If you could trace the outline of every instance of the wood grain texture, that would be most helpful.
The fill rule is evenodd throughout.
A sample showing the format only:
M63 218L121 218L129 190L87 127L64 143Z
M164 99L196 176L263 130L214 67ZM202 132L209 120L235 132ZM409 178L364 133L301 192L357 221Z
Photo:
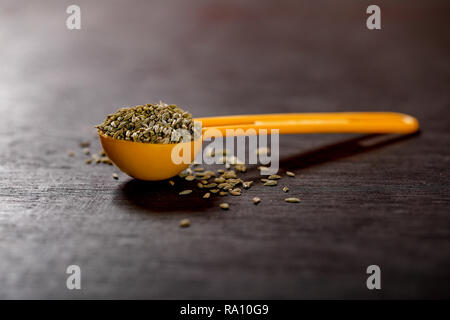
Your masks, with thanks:
M0 298L387 298L449 297L450 269L449 167L450 163L449 33L447 1L377 1L382 9L382 31L370 31L365 28L367 1L198 1L76 1L82 7L82 30L69 32L65 27L67 1L2 1L0 8L0 215ZM174 188L165 183L143 183L119 174L119 181L112 180L113 166L87 166L78 143L87 139L93 142L92 151L100 149L91 128L118 107L160 100L177 103L197 116L278 112L391 111L409 113L421 120L422 134L411 136L307 135L283 136L280 141L282 170L295 171L297 178L285 178L279 183L290 187L289 195L301 197L301 204L285 204L282 189L255 186L240 197L227 197L231 209L225 213L217 207L221 199L202 199L196 191L182 203L172 189L182 190L186 184L177 180ZM367 291L365 269L370 263L380 265L382 272L382 291ZM82 291L67 291L65 268L73 263L82 267ZM191 228L180 229L177 222L185 217L191 220ZM257 207L250 201L256 194L263 200ZM251 167L246 177L257 177L256 169ZM67 157L69 149L77 152L74 158Z

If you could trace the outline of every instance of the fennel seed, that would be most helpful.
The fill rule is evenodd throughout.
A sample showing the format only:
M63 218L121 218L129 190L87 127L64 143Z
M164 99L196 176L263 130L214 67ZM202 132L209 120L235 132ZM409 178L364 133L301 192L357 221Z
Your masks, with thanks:
M181 221L180 219L179 226L182 228L186 228L190 226L190 220L188 219L182 219Z
M227 180L226 179L222 177L217 177L219 178L215 178L214 181L215 182L219 184L223 183Z
M220 208L224 210L228 210L229 208L229 204L227 203L221 203L219 206Z
M242 185L244 189L249 189L251 186L253 182L254 181L245 181L247 182L243 182Z
M223 178L228 179L235 178L233 179L237 178L236 173L234 170L231 170L224 172L222 175Z
M216 175L214 171L208 170L206 171L204 171L205 176L207 176L212 177Z
M234 189L229 191L230 194L234 196L239 196L243 193L241 193L241 189L240 188L236 188Z
M295 173L294 173L290 171L286 171L286 175L291 177L295 177Z
M247 170L246 166L243 164L235 164L234 168L235 168L236 171L241 172L246 172Z

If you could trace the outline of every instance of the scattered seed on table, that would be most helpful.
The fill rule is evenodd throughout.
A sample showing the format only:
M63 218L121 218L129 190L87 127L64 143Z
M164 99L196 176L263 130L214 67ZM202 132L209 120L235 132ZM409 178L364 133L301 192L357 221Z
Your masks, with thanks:
M274 174L275 175L271 175L267 178L270 180L277 180L281 178L281 176Z
M209 190L211 193L215 193L214 194L219 192L221 190L217 189L213 189Z
M226 182L227 183L233 186L234 186L241 183L243 181L240 179L227 179Z
M100 153L101 156L106 156L106 153L103 149Z
M269 180L265 182L264 185L265 186L275 186L277 185L277 181L275 180Z
M88 148L84 148L83 151L85 155L89 155L90 153L90 149Z
M254 204L256 205L261 202L261 199L259 197L255 197L252 199Z
M294 173L290 171L286 171L286 175L291 177L295 177L295 173Z
M169 180L169 184L172 186L176 185L175 184L175 182L171 180Z
M81 141L83 142L79 142L81 143L79 144L81 148L88 148L90 146L90 142L88 141Z
M186 228L190 226L190 220L188 219L182 219L181 221L180 219L179 226L182 228Z
M92 159L88 159L84 162L87 164L91 164L92 163Z
M102 163L108 164L112 164L111 160L109 158L105 156L103 157L100 158L100 159Z
M227 203L221 203L219 206L220 208L224 210L228 210L229 208L229 204Z
M197 185L198 188L202 189L203 188L203 184L200 182L198 182Z
M237 178L236 173L234 170L230 170L225 172L224 172L222 176L223 178L228 179L233 179Z
M203 198L206 199L210 198L211 193L208 192L204 194Z
M196 178L194 176L190 175L189 175L185 177L185 180L188 181L192 181Z
M196 172L200 172L204 171L204 168L202 167L197 167L199 168L195 168L194 171Z
M236 171L241 172L246 172L247 170L246 166L243 164L235 164L234 168L235 168Z
M75 153L73 151L69 151L71 152L68 152L68 155L71 157L75 156Z
M299 203L300 201L300 199L299 198L291 197L290 198L286 198L285 201L289 203Z
M215 178L214 181L215 182L221 184L219 183L224 183L226 181L225 178L221 177L217 177L219 178Z
M226 196L229 194L226 192L222 191L218 194L221 196Z
M114 174L113 172L112 177L117 180L119 179L119 176L115 173Z
M282 190L286 193L290 190L289 189L287 186L284 186Z
M253 182L254 181L247 181L242 183L244 189L249 189L251 186Z
M240 188L236 188L234 189L229 191L230 194L234 196L240 196L241 194L241 190Z
M216 175L216 173L214 171L208 170L204 172L206 176L212 177Z
M179 191L179 195L187 195L193 192L191 191L193 190L188 189L180 192Z

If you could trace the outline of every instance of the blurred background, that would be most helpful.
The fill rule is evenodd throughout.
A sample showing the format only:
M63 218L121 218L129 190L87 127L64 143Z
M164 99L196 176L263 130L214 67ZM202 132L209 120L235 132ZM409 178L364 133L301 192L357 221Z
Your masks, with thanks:
M334 1L210 0L180 1L19 1L2 0L0 6L0 201L0 298L118 297L123 298L372 298L365 286L365 265L379 261L387 267L387 288L378 297L448 297L449 238L448 197L450 79L448 1ZM270 203L264 210L237 206L238 215L216 221L210 209L197 204L173 210L172 215L149 214L129 201L126 187L111 185L110 168L93 169L65 156L82 140L91 139L97 148L92 127L118 108L162 100L177 104L197 116L279 112L390 111L409 113L420 119L424 135L366 156L359 156L302 171L309 178L301 190L315 201L305 204L301 217L291 217L287 211L283 223L272 216L277 207ZM281 140L282 160L330 144L339 143L346 135L285 136ZM65 290L65 267L75 261L86 267L86 286L80 294ZM366 29L366 8L373 3L381 6L381 30ZM198 228L181 235L175 226L186 210L196 213ZM66 29L67 7L73 3L81 7L81 30ZM159 187L148 192L164 204L174 200L158 194ZM242 218L248 214L249 221L231 226ZM160 203L154 211L165 211Z
M1 17L2 21L1 35L4 45L1 53L2 65L1 91L2 109L23 114L33 113L37 121L47 121L38 117L37 102L48 105L56 119L71 119L73 123L68 129L76 129L80 113L90 112L91 126L102 120L106 111L115 111L118 106L139 104L159 99L179 104L198 116L258 112L267 106L278 112L299 111L384 110L408 112L412 102L425 106L430 99L443 94L447 88L439 75L448 73L448 25L446 19L447 1L382 1L382 31L371 31L366 28L366 9L371 1L315 1L129 1L77 1L82 11L82 30L72 31L65 28L66 9L73 1L42 1L25 4L19 1L2 1ZM433 103L435 115L447 111L443 103ZM449 124L443 119L442 128ZM11 103L16 107L6 109Z

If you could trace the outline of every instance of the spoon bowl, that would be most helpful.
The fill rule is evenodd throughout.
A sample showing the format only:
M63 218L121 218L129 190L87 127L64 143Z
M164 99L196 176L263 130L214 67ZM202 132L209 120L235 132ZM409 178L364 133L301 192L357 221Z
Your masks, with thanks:
M190 161L191 163L201 148L202 139L200 138L195 141L172 144L156 144L128 141L115 139L99 131L99 138L104 151L112 162L123 172L136 179L152 181L163 180L173 177L188 167L190 163L183 163L175 164L172 160L172 152L175 146L185 147L185 150L190 150Z

